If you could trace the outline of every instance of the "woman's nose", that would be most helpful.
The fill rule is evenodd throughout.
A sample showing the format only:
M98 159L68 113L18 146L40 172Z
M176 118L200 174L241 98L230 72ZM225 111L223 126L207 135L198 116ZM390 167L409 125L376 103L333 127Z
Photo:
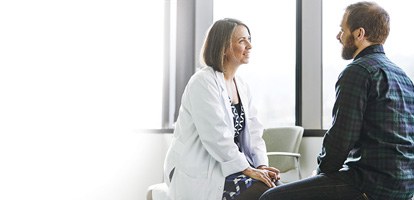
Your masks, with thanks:
M247 41L247 46L246 47L247 49L251 49L252 47L252 45L250 41Z

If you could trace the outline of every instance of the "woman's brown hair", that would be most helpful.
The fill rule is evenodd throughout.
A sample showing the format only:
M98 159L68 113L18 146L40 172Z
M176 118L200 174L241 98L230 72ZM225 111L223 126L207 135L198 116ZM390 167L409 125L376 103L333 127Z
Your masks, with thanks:
M215 71L224 72L225 70L223 67L224 60L224 56L226 48L230 47L232 36L235 30L238 25L242 25L246 27L250 35L250 29L243 23L239 20L230 18L224 18L226 19L219 20L214 23L209 30L206 38L200 55L202 64L212 67Z

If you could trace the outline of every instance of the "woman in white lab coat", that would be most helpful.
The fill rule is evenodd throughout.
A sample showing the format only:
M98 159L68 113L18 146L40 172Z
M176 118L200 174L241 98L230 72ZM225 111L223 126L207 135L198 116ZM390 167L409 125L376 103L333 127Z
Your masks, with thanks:
M268 166L265 143L262 138L263 128L257 117L257 112L253 104L251 94L245 82L235 74L239 66L248 63L251 48L250 31L246 25L236 19L224 19L215 22L211 28L205 41L202 53L202 59L207 66L194 74L189 81L183 95L172 143L167 153L164 168L164 177L169 187L169 198L179 200L187 200L254 199L258 199L263 192L274 186L280 177L277 169Z

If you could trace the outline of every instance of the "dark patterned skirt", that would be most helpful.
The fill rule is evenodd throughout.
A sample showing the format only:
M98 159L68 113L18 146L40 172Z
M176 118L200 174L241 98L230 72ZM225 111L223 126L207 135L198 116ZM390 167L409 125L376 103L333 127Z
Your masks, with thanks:
M245 175L241 172L237 173L233 174L226 177L225 182L223 194L223 200L232 200L243 192L255 183L260 182Z

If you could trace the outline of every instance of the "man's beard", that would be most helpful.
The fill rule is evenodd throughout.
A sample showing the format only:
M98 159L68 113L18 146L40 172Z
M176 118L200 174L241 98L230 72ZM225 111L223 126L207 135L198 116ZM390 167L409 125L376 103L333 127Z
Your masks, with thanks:
M352 33L347 39L345 44L343 44L342 54L342 58L346 60L354 59L353 58L353 56L357 49L358 49L356 45L355 44L355 40L353 36L352 37Z

